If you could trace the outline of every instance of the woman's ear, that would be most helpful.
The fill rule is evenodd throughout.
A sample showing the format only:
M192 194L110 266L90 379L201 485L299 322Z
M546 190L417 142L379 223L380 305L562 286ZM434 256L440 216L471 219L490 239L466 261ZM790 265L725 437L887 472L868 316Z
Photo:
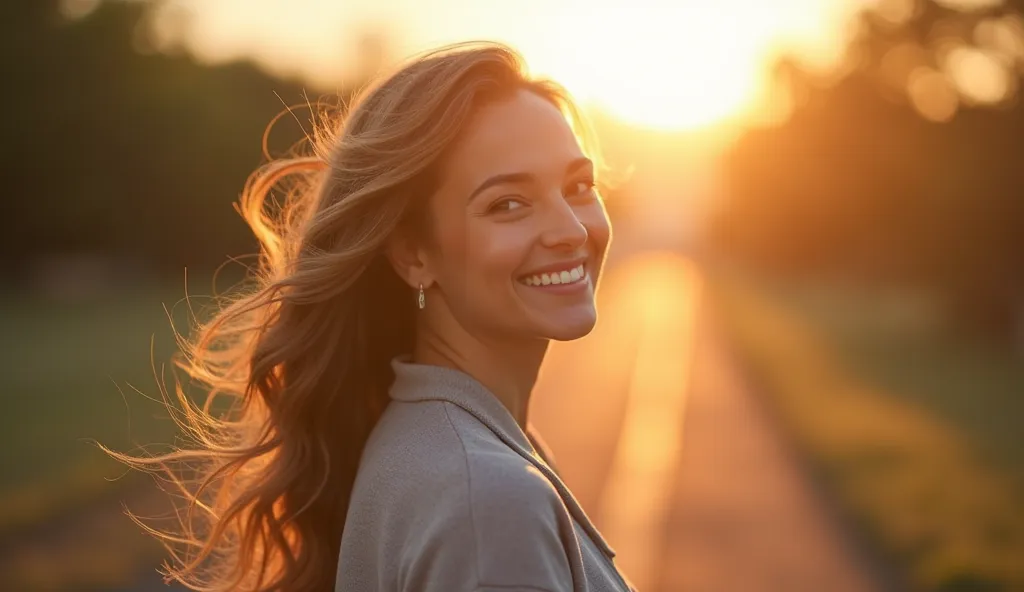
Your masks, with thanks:
M387 242L384 249L385 255L398 276L411 287L415 289L421 285L425 288L431 286L433 279L429 272L424 251L418 244L405 234L396 232Z

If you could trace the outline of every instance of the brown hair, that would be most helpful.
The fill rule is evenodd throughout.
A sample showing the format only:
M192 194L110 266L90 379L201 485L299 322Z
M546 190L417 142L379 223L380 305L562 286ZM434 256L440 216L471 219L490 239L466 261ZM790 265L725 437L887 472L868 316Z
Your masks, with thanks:
M398 278L381 252L386 240L397 229L430 235L423 205L436 188L438 163L479 104L525 88L557 104L587 145L594 140L565 90L553 82L529 78L519 55L507 46L472 41L422 54L359 93L341 124L310 139L311 155L274 160L252 174L237 207L262 245L252 288L231 298L208 322L198 323L193 341L178 336L179 348L173 363L209 391L201 407L188 399L176 378L177 420L192 446L161 455L136 456L106 451L134 467L153 471L181 489L188 504L179 514L181 533L165 532L142 524L168 547L171 561L165 565L165 576L195 590L300 591L332 588L349 499L364 443L386 405L393 376L389 363L393 356L412 351L414 336L413 291ZM266 205L269 192L284 180L295 182L280 210L269 212ZM227 412L214 413L213 401L221 396L231 402Z

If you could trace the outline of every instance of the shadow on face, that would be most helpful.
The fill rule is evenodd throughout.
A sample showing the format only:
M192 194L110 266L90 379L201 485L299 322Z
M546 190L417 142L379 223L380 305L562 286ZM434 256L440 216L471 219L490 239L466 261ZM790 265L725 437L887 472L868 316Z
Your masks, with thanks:
M587 158L563 113L547 99L525 89L506 98L483 106L475 114L442 165L440 189L431 198L434 241L424 260L452 319L470 333L480 336L569 340L587 335L596 324L595 290L610 238L610 224L602 201L595 188L594 164Z

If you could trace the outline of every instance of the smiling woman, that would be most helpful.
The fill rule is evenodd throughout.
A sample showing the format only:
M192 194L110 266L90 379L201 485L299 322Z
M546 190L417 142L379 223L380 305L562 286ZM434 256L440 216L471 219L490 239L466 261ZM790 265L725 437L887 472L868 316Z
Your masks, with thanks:
M560 478L528 418L530 396L549 343L588 335L596 323L595 292L612 231L596 186L593 147L576 134L587 126L565 91L557 83L527 77L521 57L503 44L476 43L448 47L417 57L365 90L333 133L325 134L311 156L272 162L251 178L240 207L263 247L254 290L240 295L200 330L178 364L217 395L234 400L226 417L178 396L187 410L184 428L198 440L199 448L148 459L112 453L134 466L168 471L190 501L181 534L159 533L174 553L169 576L198 590L297 591L550 591L628 592L631 588L615 567L614 554ZM271 189L290 174L301 182L278 217L267 214L263 204ZM202 479L180 479L175 462L200 468Z

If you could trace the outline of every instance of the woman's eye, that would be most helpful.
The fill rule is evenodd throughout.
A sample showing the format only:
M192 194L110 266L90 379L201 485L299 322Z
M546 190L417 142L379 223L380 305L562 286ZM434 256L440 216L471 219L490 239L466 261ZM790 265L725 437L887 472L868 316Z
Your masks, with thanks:
M516 210L525 206L521 200L513 198L506 198L494 203L488 208L488 212L492 213L507 212Z
M575 183L570 186L570 191L567 196L575 196L584 194L590 192L595 186L595 181L587 179L589 180L580 181Z

